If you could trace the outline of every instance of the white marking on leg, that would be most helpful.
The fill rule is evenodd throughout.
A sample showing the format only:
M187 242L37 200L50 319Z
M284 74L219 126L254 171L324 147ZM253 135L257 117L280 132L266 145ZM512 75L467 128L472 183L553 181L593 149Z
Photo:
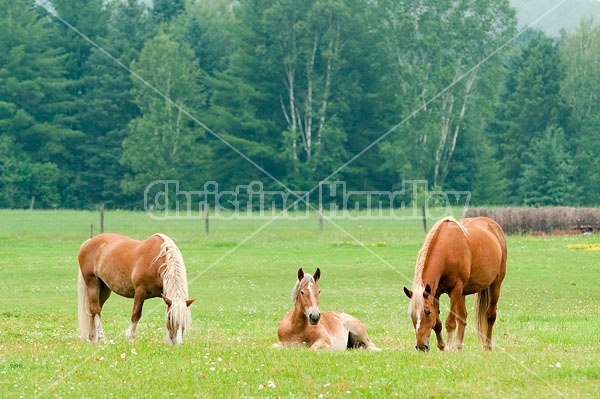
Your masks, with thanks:
M94 340L94 342L102 341L105 340L105 336L103 331L101 319L99 314L96 314L94 318L94 324L96 332L96 336Z
M135 340L135 336L137 324L139 322L132 322L130 326L126 332L126 337L129 341L133 341Z

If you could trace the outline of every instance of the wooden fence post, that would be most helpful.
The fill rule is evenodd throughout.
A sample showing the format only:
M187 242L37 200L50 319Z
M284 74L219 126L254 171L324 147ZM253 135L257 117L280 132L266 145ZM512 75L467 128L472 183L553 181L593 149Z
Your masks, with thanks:
M318 216L319 230L322 231L323 231L323 209L322 204L319 204L318 212Z
M425 209L425 205L423 205L421 206L422 214L422 220L424 232L427 233L427 223Z
M203 212L205 228L205 232L208 236L209 232L209 212L210 206L207 201L203 205Z
M100 233L104 233L104 214L105 206L103 202L99 207L100 217Z

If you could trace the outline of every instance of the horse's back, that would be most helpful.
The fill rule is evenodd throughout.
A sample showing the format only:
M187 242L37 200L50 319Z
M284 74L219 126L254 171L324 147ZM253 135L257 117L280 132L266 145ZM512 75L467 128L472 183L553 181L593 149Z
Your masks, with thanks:
M120 234L112 233L104 233L87 240L81 247L78 255L81 271L84 277L94 276L100 279L114 291L123 296L132 297L136 279L140 279L139 274L151 273L153 282L158 279L158 273L154 273L150 267L160 250L160 246L163 240L160 236L154 235L142 242Z
M485 248L485 251L489 253L491 250L496 255L501 256L506 250L506 239L503 230L499 224L491 218L485 217L478 217L474 218L461 219L460 223L467 229L472 249Z
M94 267L94 265L104 260L107 254L110 254L110 252L120 250L121 252L125 252L129 250L134 246L139 245L140 241L135 240L123 235L114 233L102 233L84 242L79 250L78 257L82 272L87 267Z
M503 280L506 270L506 261L507 255L505 235L500 225L491 218L482 217L471 218L463 219L459 222L467 229L469 243L471 254L471 284L479 285L476 283L489 284L496 279ZM472 290L478 291L477 286ZM467 291L470 291L467 286Z

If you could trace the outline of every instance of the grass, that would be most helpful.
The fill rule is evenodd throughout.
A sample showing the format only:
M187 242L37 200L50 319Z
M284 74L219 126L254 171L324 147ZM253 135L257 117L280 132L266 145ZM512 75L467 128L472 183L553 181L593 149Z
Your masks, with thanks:
M164 306L160 299L147 300L135 343L126 342L124 332L128 327L132 301L112 295L102 311L108 342L95 346L77 339L76 302L77 250L90 235L90 223L98 233L98 213L62 211L0 211L0 272L2 287L0 298L0 389L3 397L133 397L409 397L469 397L516 398L595 397L600 381L600 352L595 337L600 331L600 251L592 250L600 244L600 236L509 237L509 262L494 335L496 348L492 353L481 352L473 327L473 298L468 298L469 321L462 353L417 353L414 349L414 334L401 286L411 284L416 256L424 237L420 220L335 220L339 227L327 223L320 233L316 218L295 221L277 220L265 226L266 220L212 220L210 235L205 234L202 220L153 220L143 213L108 211L105 216L106 229L141 238L163 231L177 242L186 260L194 323L182 346L172 347L164 343ZM272 350L279 321L291 307L289 298L298 266L312 273L317 266L321 268L321 311L336 310L352 313L364 322L373 341L385 351L376 354L361 351L315 352L299 349ZM447 316L448 298L442 297L442 317Z

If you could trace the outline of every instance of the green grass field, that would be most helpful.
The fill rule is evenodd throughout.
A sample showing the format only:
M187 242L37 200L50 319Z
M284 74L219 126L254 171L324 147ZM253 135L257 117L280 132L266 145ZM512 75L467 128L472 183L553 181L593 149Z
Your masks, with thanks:
M402 287L412 283L414 262L425 235L419 220L335 220L336 226L326 222L321 233L315 216L309 220L278 220L268 224L266 220L212 220L210 234L206 236L202 220L154 221L143 213L108 211L105 220L106 231L118 232L142 239L157 231L173 237L183 254L187 269L190 295L197 300L192 306L193 324L182 346L174 347L164 343L164 303L159 299L147 300L135 343L126 342L124 333L129 324L132 301L112 295L102 311L108 342L97 346L77 339L77 250L90 235L90 223L98 233L98 214L93 212L57 211L0 211L0 392L2 397L125 398L204 397L322 397L513 398L597 397L600 384L600 350L597 342L600 324L600 236L509 237L508 271L501 296L494 335L495 351L487 354L480 349L473 326L473 299L468 299L469 320L462 353L416 353L414 333ZM373 341L384 351L313 352L301 349L272 349L280 319L291 309L290 296L299 266L312 273L317 266L322 269L320 311L336 310L351 313L364 322ZM442 297L442 318L447 316L448 297Z

